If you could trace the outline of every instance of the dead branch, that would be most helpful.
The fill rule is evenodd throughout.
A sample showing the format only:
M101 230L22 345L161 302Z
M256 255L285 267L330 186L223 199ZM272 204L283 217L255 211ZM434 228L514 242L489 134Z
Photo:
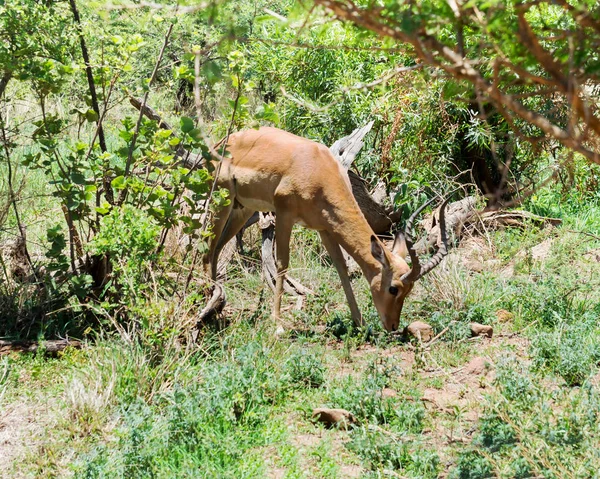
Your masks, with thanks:
M197 327L204 325L208 322L212 321L221 312L225 305L226 301L226 296L224 288L217 282L215 282L212 291L211 297L203 309L198 316Z
M446 219L447 230L458 234L458 231L475 212L476 204L476 197L470 196L455 202L451 203L447 206ZM431 251L436 248L439 242L440 234L438 221L439 215L439 208L424 219L422 225L428 233L416 243L415 248L420 254Z
M79 349L83 346L80 341L65 339L59 340L50 340L38 342L37 341L17 340L0 340L0 356L9 354L13 352L36 352L41 350L49 354L54 354L64 350L65 348L70 347Z
M274 251L275 251L275 218L273 214L267 213L259 213L260 217L258 223L262 233L262 246L261 250L262 256L262 266L264 279L272 290L275 291L275 283L277 276L277 270ZM314 294L314 292L286 274L284 284L284 290L288 293L297 296L305 296L308 294Z
M330 148L331 152L341 164L345 170L349 169L358 154L364 145L363 138L369 133L375 121L371 121L366 125L360 128L355 129L351 134L336 141Z
M561 219L540 216L524 210L504 210L482 211L476 208L477 201L475 197L470 196L448 204L446 218L447 230L454 232L456 242L467 233L471 234L479 232L485 232L491 228L510 227L524 228L531 223L541 227L547 224L557 226L563 223ZM421 253L429 252L436 248L440 240L438 219L439 211L435 210L422 221L422 225L426 232L425 236L414 247Z

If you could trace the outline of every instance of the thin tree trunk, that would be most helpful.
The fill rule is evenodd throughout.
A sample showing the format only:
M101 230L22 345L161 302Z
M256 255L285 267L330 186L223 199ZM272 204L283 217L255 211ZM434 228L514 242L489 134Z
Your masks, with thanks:
M22 224L18 208L13 185L13 174L10 156L10 151L6 135L6 131L4 123L4 119L0 112L0 131L2 135L2 139L7 165L7 171L10 201L13 207L17 224L17 226L23 242L23 249L32 273L37 282L37 277L34 269L32 260L27 247L25 226Z
M97 123L99 143L101 151L105 153L107 149L101 118L97 94L93 77L93 73L89 55L81 24L81 21L77 5L75 0L69 0L70 7L77 27L80 43L82 55L86 68L85 68L91 99L93 109L97 116L96 124ZM114 198L112 189L110 176L106 173L103 178L103 185L105 197L108 203L114 205Z
M7 71L1 79L0 77L0 99L3 96L7 86L12 76L12 73L8 72Z

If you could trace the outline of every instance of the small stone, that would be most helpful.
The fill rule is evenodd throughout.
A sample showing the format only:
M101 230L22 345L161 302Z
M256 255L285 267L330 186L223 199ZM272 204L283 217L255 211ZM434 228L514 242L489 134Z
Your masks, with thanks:
M342 409L317 408L313 410L312 417L315 420L322 423L327 427L336 427L340 429L348 429L350 425L355 424L356 420L352 413L346 410Z
M470 328L473 335L474 336L486 336L490 338L493 336L493 330L492 326L480 324L481 323L477 323L473 322L475 323L470 323Z
M421 321L415 321L407 326L405 332L411 336L419 339L424 342L430 341L433 337L433 328L429 325Z
M514 318L514 314L504 309L501 309L496 312L497 320L502 323L506 322L512 322Z
M464 371L466 374L479 376L485 374L487 369L486 365L489 365L488 361L487 361L482 357L475 357L466 365Z

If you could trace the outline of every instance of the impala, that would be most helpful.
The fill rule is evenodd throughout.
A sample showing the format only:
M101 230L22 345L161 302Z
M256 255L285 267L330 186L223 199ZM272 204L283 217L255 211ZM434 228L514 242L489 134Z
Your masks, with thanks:
M351 286L340 245L350 254L361 268L370 286L374 304L387 331L397 331L404 301L416 281L436 266L447 252L444 212L448 199L442 205L440 215L441 247L425 266L421 266L413 246L411 228L414 218L428 203L420 207L410 218L404 235L397 235L392 250L388 250L376 236L363 215L353 195L348 175L326 146L275 128L264 127L257 130L243 131L230 136L226 147L231 156L223 158L216 184L229 190L231 202L216 214L211 243L203 261L206 272L215 280L219 253L226 243L235 236L255 211L276 212L275 233L277 268L274 303L272 313L275 320L279 323L284 276L289 265L289 244L293 225L297 223L319 232L321 239L337 270L356 326L364 323ZM412 268L404 259L408 253L411 258Z

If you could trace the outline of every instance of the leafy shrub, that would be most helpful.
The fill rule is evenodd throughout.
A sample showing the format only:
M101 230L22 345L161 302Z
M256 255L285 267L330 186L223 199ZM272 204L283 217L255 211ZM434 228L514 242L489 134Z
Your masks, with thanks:
M513 361L508 360L498 364L496 377L496 381L503 396L510 401L521 402L523 406L530 407L533 402L539 395L539 391L532 381L531 376L527 370L520 365Z
M474 441L474 445L480 445L493 452L497 451L504 446L513 444L517 441L512 426L503 421L502 418L495 414L491 414L483 417L479 422L478 434Z
M438 456L435 452L426 449L417 444L413 444L379 431L374 431L367 428L358 428L352 432L351 440L345 446L360 457L371 470L385 469L412 472L416 477L425 478L434 478L438 477L440 461Z
M492 466L487 458L480 455L477 451L468 450L461 453L458 458L455 468L451 470L449 477L452 479L485 479L494 477Z
M292 383L300 386L319 387L325 382L325 368L321 360L311 353L307 351L301 351L293 354L286 362L284 368L284 372L289 378Z
M507 299L505 305L506 309L513 312L522 319L525 324L530 324L536 322L546 327L555 327L560 321L571 317L577 311L573 302L574 285L558 277L548 277L534 283L529 281L525 282L517 280L511 283L510 293L505 296Z
M569 324L563 322L562 326L551 332L540 332L532 338L531 348L534 367L540 370L548 370L557 374L564 379L568 386L581 385L589 376L594 368L600 361L600 332L596 327L594 315L580 317L578 322Z
M250 450L262 446L274 432L268 421L271 406L285 398L286 385L277 366L267 350L260 343L253 342L239 348L232 356L223 358L221 362L213 361L198 367L195 371L199 380L182 384L176 383L165 393L158 387L151 398L135 397L122 388L123 380L117 380L118 387L114 390L122 404L121 419L114 438L115 444L99 444L80 458L77 470L84 477L171 477L175 474L180 477L197 477L202 470L202 477L261 477L262 461L254 457ZM128 376L127 382L135 381L134 377ZM153 376L149 371L144 376ZM159 370L155 376L160 377Z

